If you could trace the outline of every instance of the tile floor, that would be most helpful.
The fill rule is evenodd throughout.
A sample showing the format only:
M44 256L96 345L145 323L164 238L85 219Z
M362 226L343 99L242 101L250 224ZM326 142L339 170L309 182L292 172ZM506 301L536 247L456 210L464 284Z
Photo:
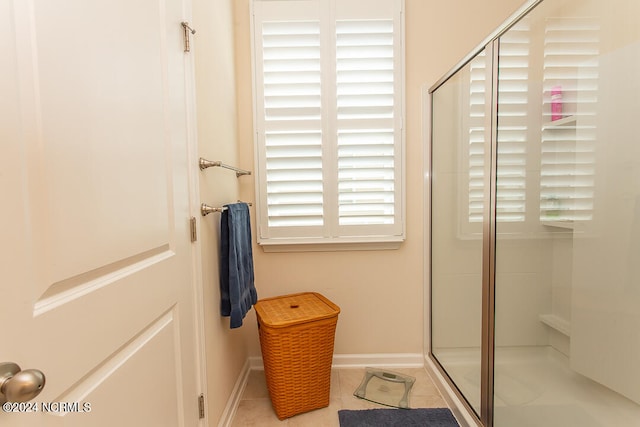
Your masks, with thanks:
M387 408L387 407L354 397L353 393L359 385L364 375L365 368L332 369L330 403L328 407L297 415L282 421L278 420L272 408L267 389L264 371L260 370L252 371L245 389L232 425L234 427L241 427L258 426L262 427L277 426L339 427L338 410L343 409L354 409ZM410 394L410 408L434 408L447 406L444 400L428 374L423 368L390 368L390 370L415 377L416 381Z
M496 364L494 368L495 382L495 405L494 426L599 427L640 426L640 405L572 370L569 358L550 346L523 347L499 347L495 348ZM439 358L464 395L468 397L472 406L476 408L480 408L480 370L478 365L479 355L478 350L460 349L436 350Z

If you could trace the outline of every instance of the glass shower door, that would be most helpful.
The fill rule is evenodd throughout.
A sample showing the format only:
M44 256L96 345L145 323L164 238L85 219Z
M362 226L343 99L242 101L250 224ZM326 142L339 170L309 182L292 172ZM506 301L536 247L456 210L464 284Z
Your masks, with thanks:
M544 1L500 37L498 72L497 162L496 174L494 409L494 426L609 427L640 425L640 144L637 128L640 106L640 3L636 0L597 1L557 0Z
M431 353L479 417L481 398L482 280L482 237L484 192L483 185L485 162L484 150L486 127L487 59L484 51L447 79L432 95L431 215Z

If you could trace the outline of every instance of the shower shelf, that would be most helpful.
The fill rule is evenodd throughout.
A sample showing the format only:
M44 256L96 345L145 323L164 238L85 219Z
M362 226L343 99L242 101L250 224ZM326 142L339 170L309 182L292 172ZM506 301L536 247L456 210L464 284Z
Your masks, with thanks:
M568 229L572 230L574 229L574 225L573 221L542 221L542 225L549 227Z
M569 321L558 316L553 314L539 314L539 320L546 325L569 337L570 337L571 333L571 326Z
M561 119L544 123L543 130L547 129L551 129L566 128L571 129L571 126L575 126L577 120L576 116L568 116Z

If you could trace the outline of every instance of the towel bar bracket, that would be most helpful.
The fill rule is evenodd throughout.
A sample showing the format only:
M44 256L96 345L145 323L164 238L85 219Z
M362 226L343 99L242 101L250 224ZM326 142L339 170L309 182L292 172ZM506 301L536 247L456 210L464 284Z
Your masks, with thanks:
M201 204L201 216L205 216L211 213L218 212L222 212L226 210L228 208L224 207L213 207L206 204Z

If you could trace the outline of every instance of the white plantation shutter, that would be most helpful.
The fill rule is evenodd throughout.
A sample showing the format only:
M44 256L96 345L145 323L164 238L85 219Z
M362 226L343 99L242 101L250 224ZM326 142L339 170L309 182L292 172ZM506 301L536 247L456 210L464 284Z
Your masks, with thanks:
M526 182L527 160L527 148L530 144L528 138L529 86L530 48L530 25L528 19L523 19L500 38L498 98L497 154L498 160L496 189L497 204L496 221L501 222L524 222L526 217L527 190Z
M259 242L265 244L388 241L403 240L402 153L402 51L401 0L383 0L374 3L360 0L275 1L254 0L255 108Z
M498 156L496 202L496 218L498 222L524 222L526 218L526 167L528 136L527 119L528 110L530 33L528 21L522 20L500 38L498 100L500 107L498 111L497 144ZM471 223L481 223L483 219L484 200L485 130L485 101L487 70L487 59L485 51L481 51L470 64L468 136L469 195L467 220Z
M530 230L538 226L540 221L583 221L592 219L594 208L596 130L592 120L596 111L598 81L599 25L590 18L550 18L546 21L544 39L531 40L530 25L526 18L500 37L499 56L497 148L498 152L496 220L501 223L527 223ZM485 125L486 58L483 51L470 64L469 82L468 155L469 178L468 183L468 213L465 220L470 224L482 222L484 201L483 184L484 167ZM529 85L531 68L539 63L530 61L531 55L536 56L538 44L542 53L542 129L528 129L529 117L535 117L540 113L533 104L539 100L535 91L540 90ZM561 91L562 114L560 119L552 120L552 91ZM540 167L540 182L527 181L527 171ZM461 223L461 230L472 235L476 229ZM526 228L506 228L502 225L501 231L522 230Z
M595 129L590 118L594 116L597 99L598 80L599 28L597 22L587 18L550 18L547 22L545 31L544 60L544 111L545 123L542 128L541 182L540 197L540 220L581 221L591 219L593 214L595 153ZM553 121L551 115L551 96L553 88L560 88L562 95L562 119Z
M320 25L318 21L301 21L297 22L266 22L262 24L263 81L264 99L263 112L263 139L266 168L266 199L269 227L304 226L323 226L323 198L321 94L320 37Z
M483 219L484 203L484 171L485 159L484 155L485 137L485 118L487 66L487 58L484 50L473 59L469 65L470 70L468 134L469 138L468 143L468 166L469 170L468 189L468 211L467 220L472 223L482 223Z
M338 21L336 27L336 96L338 160L338 212L340 225L395 224L395 186L397 165L395 152L396 140L400 135L394 128L394 108L397 96L394 86L394 32L393 19L379 20L352 20Z

